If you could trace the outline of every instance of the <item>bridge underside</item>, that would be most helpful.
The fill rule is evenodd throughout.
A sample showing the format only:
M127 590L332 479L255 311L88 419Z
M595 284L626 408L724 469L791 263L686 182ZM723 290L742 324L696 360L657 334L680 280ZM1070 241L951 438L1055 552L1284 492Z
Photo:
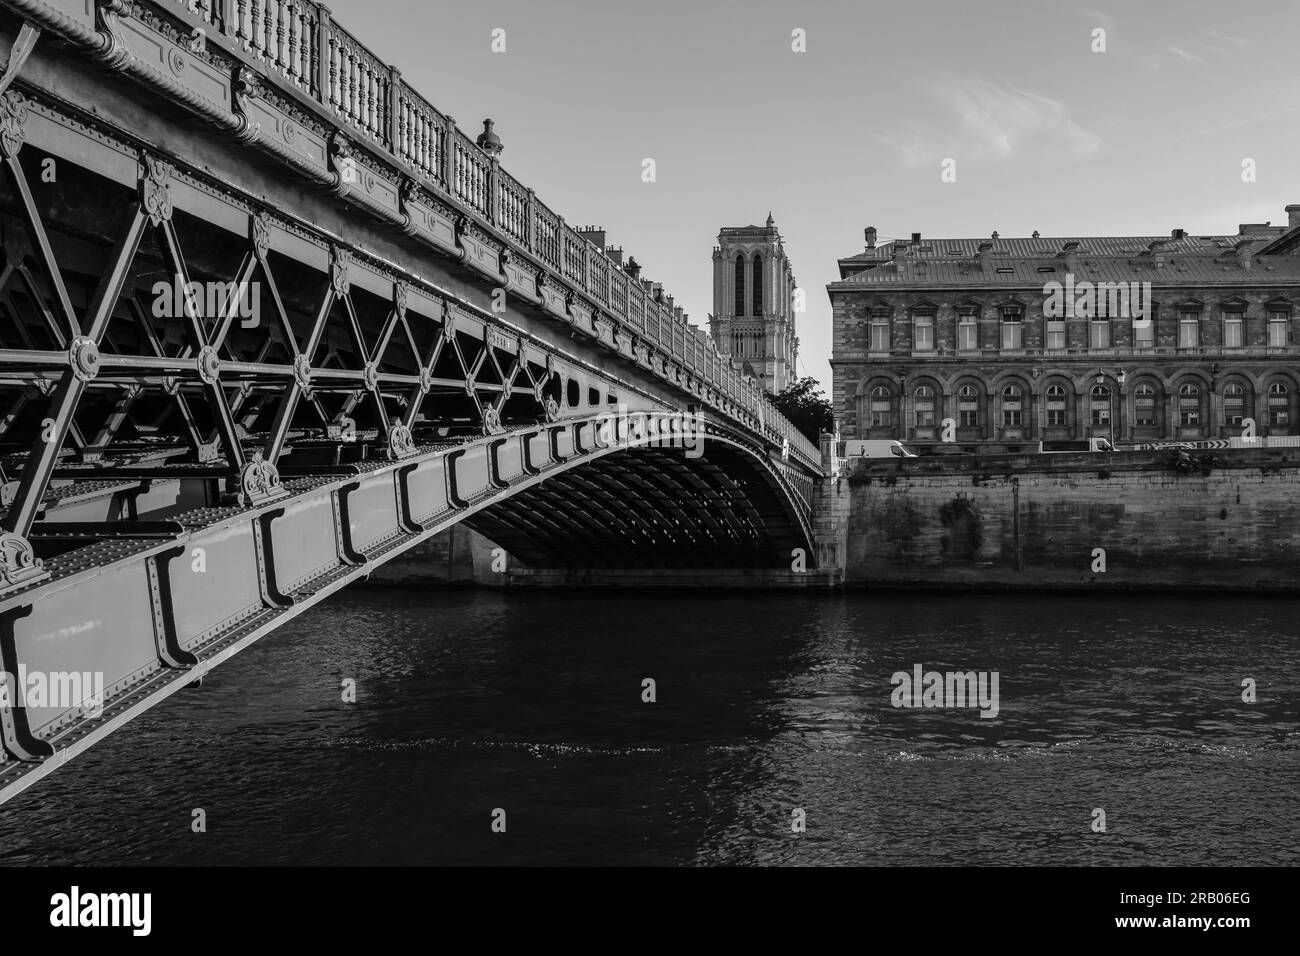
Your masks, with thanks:
M790 567L793 548L807 549L808 543L779 487L775 487L745 451L719 443L707 445L699 460L686 457L683 449L635 448L599 459L528 488L467 518L466 523L533 568L699 568Z

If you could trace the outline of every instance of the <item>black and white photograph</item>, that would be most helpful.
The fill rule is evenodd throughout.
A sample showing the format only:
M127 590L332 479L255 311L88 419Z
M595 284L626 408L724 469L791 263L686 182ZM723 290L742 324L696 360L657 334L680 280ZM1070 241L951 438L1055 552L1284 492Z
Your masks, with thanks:
M7 926L70 941L203 938L205 902L243 887L218 932L313 895L321 911L303 925L331 940L327 915L403 898L394 931L430 906L410 868L458 869L437 908L455 914L457 893L594 894L623 884L582 870L712 870L686 897L731 891L811 894L789 871L865 869L871 909L917 926L966 904L1001 921L1003 943L1041 932L1236 947L1283 925L1276 880L1300 862L1300 16L1293 0L914 0L0 0L0 876ZM535 869L573 870L539 891ZM631 904L653 910L644 876Z

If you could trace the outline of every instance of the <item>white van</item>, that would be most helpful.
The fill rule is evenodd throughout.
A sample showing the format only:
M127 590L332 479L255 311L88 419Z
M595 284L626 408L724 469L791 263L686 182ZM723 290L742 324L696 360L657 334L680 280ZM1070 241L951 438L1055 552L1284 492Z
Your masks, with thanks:
M911 452L899 441L893 440L875 439L877 440L846 440L845 445L845 457L850 458L859 457L877 459L881 458L910 457L918 457Z

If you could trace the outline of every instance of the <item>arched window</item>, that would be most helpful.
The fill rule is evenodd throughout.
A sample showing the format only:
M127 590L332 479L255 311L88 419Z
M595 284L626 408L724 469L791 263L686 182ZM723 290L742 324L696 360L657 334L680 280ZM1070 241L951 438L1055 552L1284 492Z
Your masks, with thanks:
M1093 426L1105 427L1109 425L1111 420L1111 389L1104 385L1094 385L1090 392L1090 419Z
M762 256L756 253L753 259L753 274L752 315L761 317L764 313L763 300L763 291Z
M1002 391L1002 423L1004 427L1018 427L1022 425L1023 391L1019 385L1013 383L1005 385Z
M870 390L870 427L876 428L893 427L893 418L892 414L893 406L891 391L885 386L876 386Z
M1223 389L1223 402L1225 423L1230 426L1241 426L1245 415L1245 398L1246 392L1244 386L1239 383L1229 383Z
M1192 383L1187 383L1179 386L1179 420L1181 426L1200 426L1200 387Z
M743 255L737 255L735 262L734 289L734 311L737 316L743 316L745 312L745 259Z
M1289 390L1286 384L1276 381L1269 386L1268 395L1268 421L1270 425L1285 426L1289 425Z
M1137 386L1134 390L1135 425L1151 427L1156 425L1156 392L1152 385L1145 383Z
M958 391L959 426L964 427L978 427L980 423L979 393L974 385L967 384L961 386Z
M932 386L923 384L917 387L914 394L915 424L919 427L933 426L935 422L935 401L936 395L935 390Z
M1062 427L1067 425L1066 389L1057 383L1047 388L1046 397L1047 425L1053 427Z

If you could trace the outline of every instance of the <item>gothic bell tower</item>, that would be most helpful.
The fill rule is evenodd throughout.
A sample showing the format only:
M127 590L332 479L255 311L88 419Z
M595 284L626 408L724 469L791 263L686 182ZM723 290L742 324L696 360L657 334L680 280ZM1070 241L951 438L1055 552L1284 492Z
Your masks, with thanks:
M771 213L763 226L722 227L713 253L714 305L709 327L720 354L731 356L743 372L756 378L769 393L778 393L794 380L797 348L793 303L796 282Z

